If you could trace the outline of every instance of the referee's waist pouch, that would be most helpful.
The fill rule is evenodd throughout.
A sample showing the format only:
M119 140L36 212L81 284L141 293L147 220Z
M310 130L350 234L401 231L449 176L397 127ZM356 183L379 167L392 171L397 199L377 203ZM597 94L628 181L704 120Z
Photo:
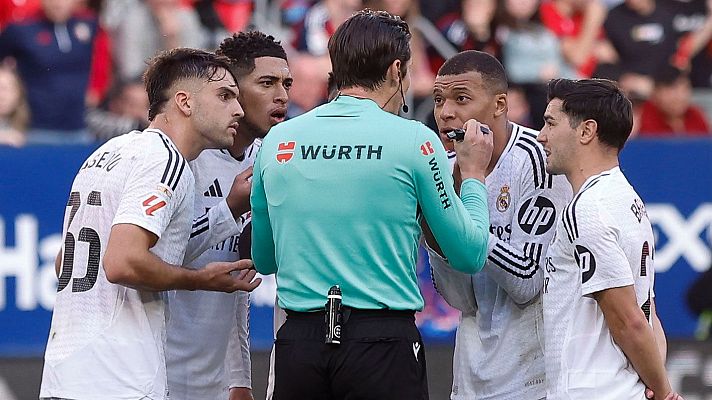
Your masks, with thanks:
M363 310L343 307L343 328L341 341L360 340L368 338L378 339L393 338L402 338L412 340L420 340L420 335L415 324L414 310ZM301 312L286 310L287 316L287 321L277 333L277 340L311 340L323 342L327 329L324 311L310 312Z

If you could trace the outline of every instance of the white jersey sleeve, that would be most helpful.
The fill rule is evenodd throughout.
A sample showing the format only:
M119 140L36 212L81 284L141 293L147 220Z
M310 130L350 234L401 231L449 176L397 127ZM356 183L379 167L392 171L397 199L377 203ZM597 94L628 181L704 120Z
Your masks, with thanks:
M465 314L474 314L477 309L477 304L471 275L456 270L451 267L444 258L437 254L423 239L422 244L426 249L428 253L432 281L435 288L438 293L449 305Z
M574 250L574 257L581 270L582 295L586 296L596 292L611 288L629 286L635 283L628 258L619 243L618 236L624 234L619 228L621 224L616 222L608 212L595 202L575 202L567 209L568 213L564 217L564 225L567 235L573 239Z
M246 215L241 216L239 220L235 220L230 209L227 204L226 200L222 200L218 204L211 208L202 215L194 219L183 265L189 265L202 254L216 244L232 236L239 236L242 232L248 220Z
M162 149L155 146L136 160L137 163L128 175L112 225L123 224L133 224L147 230L160 238L185 197L185 193L177 190L181 178L188 167L186 161L174 146L163 136L159 135L165 147Z
M489 243L488 261L485 265L485 271L509 296L516 304L526 304L536 297L543 286L543 271L540 265L541 258L546 252L554 233L558 214L566 205L571 198L571 187L563 176L553 176L547 173L542 165L533 164L524 169L520 177L520 196L514 200L514 211L511 222L511 234L508 242L491 233Z
M236 318L228 342L228 353L226 356L226 369L228 376L228 382L229 388L251 388L251 366L249 336L248 320L249 308L249 293L240 291L236 297Z

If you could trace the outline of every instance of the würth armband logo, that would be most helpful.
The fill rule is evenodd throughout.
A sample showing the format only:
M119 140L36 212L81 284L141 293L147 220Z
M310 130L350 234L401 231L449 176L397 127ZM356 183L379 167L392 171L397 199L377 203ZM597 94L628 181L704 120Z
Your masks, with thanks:
M279 164L284 164L288 162L292 159L296 145L296 141L292 141L288 142L283 142L278 144L278 151L276 155L276 159Z
M433 154L435 151L430 141L427 141L421 145L420 148L421 152L424 156L428 156Z
M151 195L145 199L142 204L144 211L147 216L154 216L154 213L162 208L166 205L166 202L155 195Z

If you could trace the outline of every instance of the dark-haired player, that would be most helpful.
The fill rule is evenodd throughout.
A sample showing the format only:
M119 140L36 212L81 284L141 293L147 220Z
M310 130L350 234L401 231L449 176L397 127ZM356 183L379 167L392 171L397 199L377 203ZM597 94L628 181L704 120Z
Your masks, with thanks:
M664 335L655 310L654 291L654 235L644 204L619 167L619 153L630 135L633 123L631 103L613 81L598 79L572 80L554 79L548 83L548 103L544 117L545 124L538 138L547 153L547 172L565 176L573 188L573 199L557 222L556 234L547 254L543 295L547 385L547 399L645 400L646 385L657 399L674 400L681 397L671 389L663 363Z
M144 76L149 99L149 128L142 132L136 131L114 138L97 149L81 167L74 180L66 207L63 231L63 245L56 264L59 280L58 292L46 351L40 398L83 399L166 399L165 326L165 298L161 292L173 289L222 291L253 290L260 282L252 281L255 271L244 271L238 276L229 275L232 271L251 267L248 261L211 263L198 271L180 267L190 231L194 193L194 177L187 163L207 148L224 148L233 144L238 119L244 115L238 101L238 88L225 60L213 54L193 49L176 49L155 57ZM249 205L244 201L237 209L247 210Z
M542 310L540 292L543 282L543 268L540 263L555 231L555 221L571 197L571 190L563 178L555 178L545 172L545 156L543 148L536 142L537 132L507 120L507 78L502 64L486 52L466 51L451 57L439 70L434 86L435 119L442 137L449 131L462 127L466 120L474 119L488 126L493 134L494 146L485 181L488 193L490 228L487 259L483 271L475 276L462 274L454 270L435 251L430 251L430 261L436 288L449 303L463 312L457 332L453 368L454 377L451 398L472 400L487 399L541 399L545 397L545 372L542 343Z
M249 215L236 212L233 203L234 193L250 186L251 167L262 139L272 126L284 120L292 80L285 51L274 38L257 31L237 33L222 42L217 53L227 57L240 89L239 98L245 112L238 128L234 144L226 150L205 151L190 165L196 180L195 220L184 264L197 268L211 261L234 261L248 256L240 253L239 243L243 229L249 223ZM168 325L167 346L168 380L171 400L206 399L227 399L236 400L252 399L251 388L251 368L248 337L248 293L242 292L228 294L183 290L170 293L171 318Z

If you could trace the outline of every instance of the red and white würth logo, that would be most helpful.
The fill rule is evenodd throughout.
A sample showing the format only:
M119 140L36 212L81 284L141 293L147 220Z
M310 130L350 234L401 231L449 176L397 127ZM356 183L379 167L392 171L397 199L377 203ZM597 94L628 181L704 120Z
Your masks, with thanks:
M278 147L278 151L276 155L276 159L278 163L283 164L288 162L292 159L294 151L296 147L296 141L291 141L289 142L285 142L279 143Z

